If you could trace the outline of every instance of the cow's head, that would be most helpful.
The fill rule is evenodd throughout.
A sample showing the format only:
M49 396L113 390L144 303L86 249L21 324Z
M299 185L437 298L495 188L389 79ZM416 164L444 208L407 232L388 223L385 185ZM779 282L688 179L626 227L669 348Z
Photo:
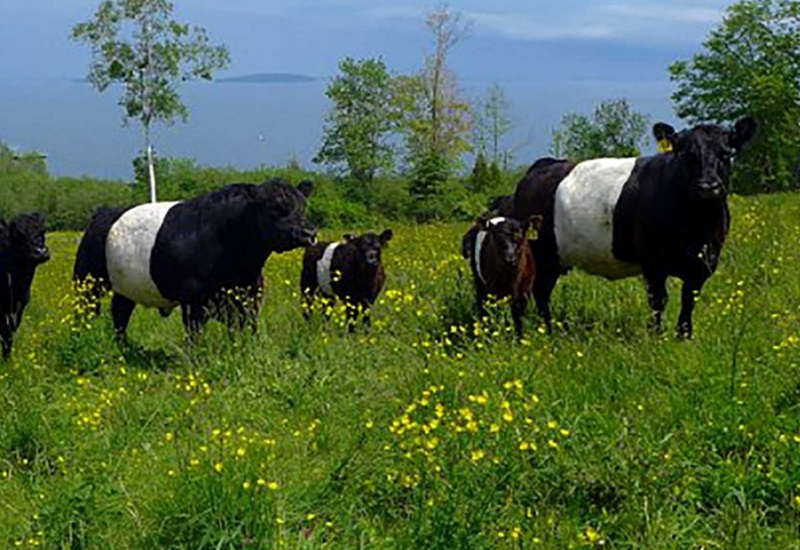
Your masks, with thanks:
M283 252L310 245L316 242L317 231L313 224L306 218L306 198L314 191L312 182L305 180L295 187L280 179L275 178L268 181L260 186L258 198L254 205L257 211L259 229L266 235L269 241L277 252Z
M9 223L3 222L0 230L8 244L9 251L16 262L38 265L49 260L50 254L45 242L45 221L43 215L39 213L32 213L19 215Z
M703 124L678 132L670 125L663 123L656 123L653 128L653 133L657 141L666 140L672 145L672 154L678 155L685 159L690 173L692 190L701 198L721 199L725 197L729 189L733 156L754 137L758 127L757 121L752 117L746 117L739 120L731 130L717 125Z
M346 233L343 237L346 243L351 244L356 248L359 261L363 267L374 269L380 265L381 261L381 251L393 237L393 231L390 229L386 229L379 235L371 232L358 236Z
M509 267L514 268L519 264L521 250L527 243L527 235L530 228L539 229L543 218L539 215L534 215L524 221L520 221L513 218L501 217L490 218L486 216L481 217L477 222L478 229L487 232L486 243L494 248L496 257Z

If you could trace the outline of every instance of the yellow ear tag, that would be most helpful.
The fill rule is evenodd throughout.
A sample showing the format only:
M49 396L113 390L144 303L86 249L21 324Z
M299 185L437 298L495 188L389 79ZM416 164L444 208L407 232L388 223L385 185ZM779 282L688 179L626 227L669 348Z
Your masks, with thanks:
M658 141L658 152L661 153L665 153L672 152L673 148L672 149L672 144L669 140L665 139L663 139Z

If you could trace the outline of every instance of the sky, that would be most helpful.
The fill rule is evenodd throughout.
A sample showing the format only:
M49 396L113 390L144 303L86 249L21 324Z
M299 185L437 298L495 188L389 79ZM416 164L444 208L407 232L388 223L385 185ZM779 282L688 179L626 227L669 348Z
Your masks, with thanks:
M469 37L453 51L452 65L464 78L483 80L537 80L551 78L589 78L647 80L666 76L665 63L694 53L710 29L720 21L728 2L717 0L671 0L665 3L646 0L580 0L540 1L506 0L453 0L449 7L462 13L471 26ZM233 62L225 74L234 75L255 72L293 72L325 77L335 73L337 62L344 56L360 57L382 55L392 69L402 72L414 70L430 46L423 24L424 16L437 3L418 0L176 0L177 18L206 27L213 39L229 45ZM84 75L89 53L86 47L72 43L68 38L71 25L89 18L98 4L97 0L2 0L0 10L0 78L50 77L73 78Z
M438 5L440 0L173 0L176 20L206 27L212 42L228 45L232 64L216 76L235 76L264 72L301 73L321 79L308 85L254 85L190 84L180 91L190 111L189 123L155 127L157 153L195 159L202 164L246 167L283 164L292 157L309 167L321 140L325 113L330 106L325 94L326 78L335 75L341 58L382 57L392 72L406 74L418 71L433 43L424 26L425 15ZM457 73L463 94L474 101L494 82L503 86L511 102L513 127L502 143L522 163L548 152L552 133L567 112L589 113L603 99L628 98L637 111L678 126L670 98L669 63L697 54L708 32L720 23L729 2L718 0L545 0L451 0L449 6L469 23L469 33L451 52L448 65ZM89 47L69 41L70 29L77 23L90 19L101 0L0 0L0 140L17 149L44 151L53 174L129 178L130 160L142 148L137 126L123 128L114 88L101 95L76 80L86 76L90 55Z

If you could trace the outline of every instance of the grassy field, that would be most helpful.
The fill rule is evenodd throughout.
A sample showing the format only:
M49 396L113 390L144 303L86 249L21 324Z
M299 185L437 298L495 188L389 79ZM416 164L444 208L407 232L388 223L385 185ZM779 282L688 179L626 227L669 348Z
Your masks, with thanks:
M211 324L198 347L187 347L178 313L163 321L155 311L136 310L129 333L133 346L124 350L114 342L107 313L87 327L73 318L69 276L79 234L54 234L49 239L54 259L38 271L32 300L18 336L13 363L0 365L0 546L63 548L590 548L800 549L800 196L732 199L733 229L720 269L707 285L695 315L695 339L689 342L648 334L646 297L640 279L611 283L575 272L562 280L553 298L555 318L570 321L570 330L544 334L533 311L528 315L526 341L515 343L504 308L489 325L474 324L472 285L458 252L464 226L395 227L395 239L385 253L389 286L375 310L373 331L346 335L338 311L329 323L302 321L298 291L301 252L272 257L265 266L268 285L258 336L230 338L221 325ZM679 301L674 283L666 320L674 327Z

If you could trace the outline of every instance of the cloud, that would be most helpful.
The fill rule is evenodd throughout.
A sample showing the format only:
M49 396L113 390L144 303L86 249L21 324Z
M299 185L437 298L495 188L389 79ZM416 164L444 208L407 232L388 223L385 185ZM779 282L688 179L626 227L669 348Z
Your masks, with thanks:
M579 39L598 39L609 38L615 35L615 31L610 26L600 23L590 23L570 22L558 24L522 15L506 15L470 12L465 14L465 18L472 21L479 29L483 29L492 33L514 39L529 41L562 39L566 38Z
M478 2L465 1L452 5L453 9L461 11L465 19L473 21L475 33L522 41L570 40L629 41L633 44L640 43L680 44L698 42L712 26L721 21L726 3L721 0L694 1L690 4L682 0L670 0L669 5L646 2L628 3L619 0L615 3L598 3L581 0L563 0L559 4L534 2L523 8L516 1L512 10L505 0L497 0L491 10L481 9ZM395 0L397 3L365 8L360 12L365 18L385 24L389 22L421 22L431 6L416 1L405 3L401 0Z
M695 24L709 25L721 21L723 14L721 10L710 8L693 8L678 6L672 6L648 4L639 4L635 5L610 5L599 8L609 13L624 16L634 19L655 20L666 23Z

